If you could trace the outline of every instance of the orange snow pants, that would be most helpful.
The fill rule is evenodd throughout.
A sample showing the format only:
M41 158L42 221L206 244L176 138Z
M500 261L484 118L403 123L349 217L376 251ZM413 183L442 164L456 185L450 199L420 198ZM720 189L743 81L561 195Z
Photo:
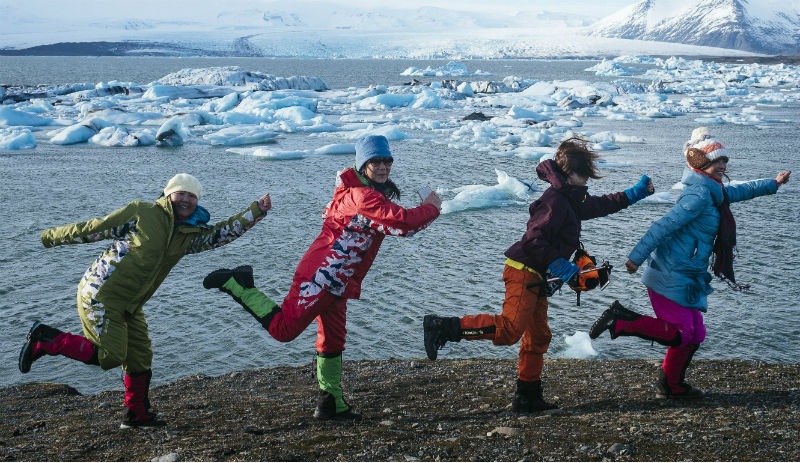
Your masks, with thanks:
M543 278L534 270L512 261L513 267L507 262L502 275L506 290L501 314L497 315L482 314L465 316L460 319L462 338L466 340L489 339L496 345L513 345L521 339L518 368L519 380L531 382L540 380L543 364L543 354L548 351L552 337L547 318L548 302L541 286L527 288L527 284Z

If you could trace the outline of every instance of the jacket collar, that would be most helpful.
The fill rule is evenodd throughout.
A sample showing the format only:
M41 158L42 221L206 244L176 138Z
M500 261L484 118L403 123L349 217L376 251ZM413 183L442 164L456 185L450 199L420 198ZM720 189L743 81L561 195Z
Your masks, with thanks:
M188 219L184 221L175 223L175 225L198 226L206 225L210 219L210 214L208 210L198 204L192 216ZM171 202L168 197L161 197L156 200L156 205L160 206L170 218L174 223L175 217Z
M714 204L718 206L724 201L723 190L723 185L714 179L703 173L697 171L686 166L681 181L684 185L689 186L697 185L705 187L710 193Z
M340 172L337 178L336 187L341 185L349 188L358 187L367 187L369 183L365 183L365 179L353 168L348 168L341 172Z

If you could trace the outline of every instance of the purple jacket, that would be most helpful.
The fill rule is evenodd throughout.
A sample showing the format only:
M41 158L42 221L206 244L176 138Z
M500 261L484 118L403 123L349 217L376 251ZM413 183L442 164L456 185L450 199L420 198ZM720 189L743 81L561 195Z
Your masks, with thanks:
M622 192L599 196L588 195L588 187L568 185L566 176L562 173L553 160L546 160L538 165L536 170L540 179L551 184L540 197L529 206L530 219L527 224L527 230L519 241L515 243L505 252L505 256L534 269L544 276L548 266L559 257L567 259L578 249L579 245L582 220L605 216L625 208L630 204L626 195Z

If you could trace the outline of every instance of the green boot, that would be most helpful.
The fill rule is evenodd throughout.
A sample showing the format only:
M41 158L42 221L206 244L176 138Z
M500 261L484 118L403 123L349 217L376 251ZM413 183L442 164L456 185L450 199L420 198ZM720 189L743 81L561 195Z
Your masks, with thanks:
M276 302L254 287L252 268L249 264L231 269L218 269L208 274L203 281L203 286L207 289L216 288L231 295L235 301L242 305L267 330L273 317L280 309Z
M353 412L351 407L344 401L341 385L342 373L342 356L340 352L336 354L318 354L316 359L317 373L317 377L320 389L320 394L314 415L315 419L324 420L347 421L362 421L362 415Z

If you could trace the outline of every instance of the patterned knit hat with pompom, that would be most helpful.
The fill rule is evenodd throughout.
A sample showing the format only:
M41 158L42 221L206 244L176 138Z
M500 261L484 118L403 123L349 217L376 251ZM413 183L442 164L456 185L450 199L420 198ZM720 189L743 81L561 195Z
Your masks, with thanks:
M722 144L715 139L707 127L699 127L693 131L690 139L684 144L684 152L688 165L694 169L703 170L709 166L718 159L722 158L727 161L729 158L726 150Z

